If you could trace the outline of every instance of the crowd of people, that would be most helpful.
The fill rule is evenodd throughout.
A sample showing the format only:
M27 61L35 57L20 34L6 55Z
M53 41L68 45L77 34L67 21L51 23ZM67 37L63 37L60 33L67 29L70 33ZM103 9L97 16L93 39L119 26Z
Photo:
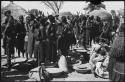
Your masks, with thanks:
M9 10L4 13L4 14L6 17L5 21L2 25L3 46L3 47L5 51L5 54L7 54L8 67L10 70L11 66L11 59L14 55L14 54L17 50L19 58L21 52L23 57L27 56L26 57L27 59L36 58L39 66L43 63L48 62L48 63L57 62L59 58L58 59L57 53L58 55L58 51L61 51L64 56L68 56L68 52L69 48L72 44L76 44L77 42L81 45L86 49L92 46L92 42L95 43L100 43L96 40L102 40L100 41L103 42L108 46L113 43L114 37L112 34L113 29L114 30L109 22L103 22L100 17L96 16L83 15L69 16L62 16L60 20L58 15L54 16L51 15L47 16L40 16L36 17L32 14L28 14L27 18L26 16L26 20L24 23L24 18L23 16L19 16L19 20L16 21L11 14L11 11ZM109 52L109 49L102 43L100 48L101 49L95 50L96 55L91 56L90 59L90 63L94 66L92 67L92 71L95 69L95 64L94 64L97 59L94 60L95 56L96 56L100 54L103 55L98 58L102 57L102 61L105 57L106 59L107 53L105 52ZM117 27L114 32L116 32ZM16 51L15 52L15 47L16 49ZM99 60L99 61L101 60L100 58ZM113 53L116 51L112 52Z

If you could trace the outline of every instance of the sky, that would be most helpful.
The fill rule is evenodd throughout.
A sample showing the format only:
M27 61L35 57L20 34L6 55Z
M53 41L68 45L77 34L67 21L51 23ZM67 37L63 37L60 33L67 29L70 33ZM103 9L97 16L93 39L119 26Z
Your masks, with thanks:
M40 1L14 1L14 3L22 7L27 10L34 9L42 10L43 11L46 16L48 11L49 14L52 14L52 10L48 8ZM64 3L61 10L59 11L62 12L66 12L70 11L72 13L76 14L77 11L79 11L84 14L86 12L82 9L88 4L84 1L64 1ZM109 12L111 10L115 10L124 9L124 1L106 1L102 2L106 5L106 8ZM3 7L9 4L11 2L7 1L1 1L1 4Z

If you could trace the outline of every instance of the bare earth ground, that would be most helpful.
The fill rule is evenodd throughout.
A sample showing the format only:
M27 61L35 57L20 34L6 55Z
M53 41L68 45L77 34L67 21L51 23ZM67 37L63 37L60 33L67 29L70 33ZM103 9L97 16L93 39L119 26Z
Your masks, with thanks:
M4 55L3 50L2 48L1 50L1 70L2 68L1 73L2 73L1 77L2 81L13 81L20 82L24 81L22 82L29 81L34 81L36 80L30 79L28 77L28 73L26 72L24 72L13 69L11 71L7 72L3 71L8 67L4 66L3 65L7 63L6 59L6 55ZM52 81L110 81L107 79L100 78L96 78L92 75L94 74L81 74L74 71L74 72L68 74L68 76L66 78L62 76L57 78L53 78ZM17 53L14 54L17 56Z

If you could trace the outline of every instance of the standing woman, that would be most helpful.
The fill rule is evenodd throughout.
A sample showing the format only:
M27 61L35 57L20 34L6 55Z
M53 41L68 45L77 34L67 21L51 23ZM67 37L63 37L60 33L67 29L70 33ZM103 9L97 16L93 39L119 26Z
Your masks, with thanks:
M29 13L29 17L30 21L28 25L29 32L28 35L28 39L27 52L29 55L31 59L32 57L32 56L34 48L34 29L36 25L36 23L34 19L35 19L34 15L30 14Z
M25 38L24 42L25 40L24 45L24 49L25 51L26 57L28 60L28 52L27 51L28 47L27 49L28 43L28 39L29 27L28 27L30 20L29 15L28 17L27 15L25 24L26 34Z
M121 22L119 31L115 39L114 40L112 45L111 48L109 55L110 56L108 68L109 72L109 79L114 82L115 81L121 81L119 82L125 81L125 77L123 76L125 76L124 69L125 60L124 59L125 55L124 48L125 47L124 43L124 39L125 35L124 34L125 30L124 23L122 23Z
M24 40L26 33L25 25L24 24L23 20L24 20L23 16L19 16L19 20L17 24L16 25L17 37L16 44L17 42L16 46L18 50L18 55L20 58L20 53L21 51L24 58Z

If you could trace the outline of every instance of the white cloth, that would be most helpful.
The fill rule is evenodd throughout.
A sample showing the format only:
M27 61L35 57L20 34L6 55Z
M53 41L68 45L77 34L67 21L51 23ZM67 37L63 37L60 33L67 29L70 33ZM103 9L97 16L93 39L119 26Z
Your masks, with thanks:
M28 42L28 36L26 34L25 38L25 42Z
M62 55L59 60L58 63L59 69L65 72L68 72L67 61L66 62L66 57Z

